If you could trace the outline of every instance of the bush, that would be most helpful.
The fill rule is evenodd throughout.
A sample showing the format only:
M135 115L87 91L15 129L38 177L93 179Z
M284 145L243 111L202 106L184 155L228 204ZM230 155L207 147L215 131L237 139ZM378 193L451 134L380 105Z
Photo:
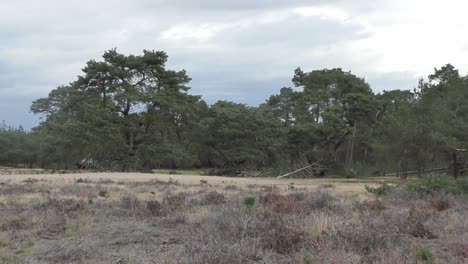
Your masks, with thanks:
M310 210L318 210L326 208L332 208L336 200L330 193L321 191L311 193L307 199L305 201L305 207Z
M72 199L62 199L48 198L45 202L40 204L39 206L44 209L50 208L54 208L58 211L63 213L66 215L72 215L86 209L87 207L86 203L84 201Z
M336 245L342 245L347 251L355 253L366 258L371 263L367 258L379 249L385 249L388 245L392 245L396 243L400 243L404 242L397 239L398 235L394 234L393 230L389 229L387 224L380 218L365 217L355 221L348 222L342 225L337 232L337 235L330 237ZM363 261L364 264L369 262Z
M322 184L317 187L319 190L322 189L332 189L336 188L336 186L332 184Z
M170 195L166 196L163 200L163 203L166 208L171 211L178 210L184 208L186 204L186 201L188 194L183 192L181 192L174 195Z
M459 179L457 180L449 178L445 176L432 176L430 177L426 177L414 183L408 184L407 187L408 190L422 194L429 194L433 192L443 191L448 193L455 194L468 194L468 178Z
M90 179L79 178L74 181L77 183L90 183L91 182Z
M306 193L300 192L293 192L295 193L290 193L285 197L287 197L293 200L293 201L298 202L305 200L307 197Z
M142 208L142 204L140 200L136 197L131 195L127 195L127 196L122 197L120 203L121 208L127 211L131 212L136 213Z
M430 198L429 199L429 204L434 208L439 211L443 211L450 208L454 203L454 199L451 195L444 192L434 192L436 193L432 193Z
M271 226L271 230L273 230L273 233L271 243L272 248L277 252L281 254L289 254L294 251L298 251L301 249L300 245L305 242L307 242L307 233L301 229L293 227L289 227L282 223L276 223Z
M418 247L416 251L416 255L417 259L426 262L434 262L435 259L433 254L430 248L424 245L422 245Z
M153 200L155 201L148 201L146 206L149 212L153 215L154 215L158 216L163 214L163 209L161 203L157 202L159 201Z
M304 194L294 193L294 195L288 195L286 196L274 193L269 193L260 197L260 202L269 208L274 212L277 213L291 214L293 213L302 211L302 207L297 205L299 205L298 201L306 199Z
M312 263L312 259L311 255L307 254L305 254L303 258L303 263L306 264L312 264L313 262Z
M16 231L18 230L27 229L31 223L28 220L26 216L20 215L11 216L5 215L4 217L0 218L0 231Z
M235 185L229 185L224 188L226 190L235 191L233 190L238 190L239 188Z
M222 194L215 191L210 191L203 196L202 201L201 200L202 205L208 205L212 204L216 205L223 204L225 201L225 195Z
M256 198L252 196L249 196L244 198L243 202L246 207L246 208L251 209L255 204Z
M365 188L367 192L372 194L376 196L377 198L385 195L392 191L395 187L387 184L385 182L378 187L371 187L367 185L365 185Z
M429 218L429 214L421 209L411 208L407 217L401 222L397 225L399 232L401 233L410 235L414 237L428 239L433 239L437 237L432 231L428 229L424 223Z
M109 192L106 190L100 190L98 194L100 196L98 197L108 198L109 196Z
M459 193L468 194L468 177L465 176L463 179L460 179L456 181L457 188Z
M385 204L380 200L368 200L370 201L365 201L356 204L356 208L360 210L361 211L381 211L385 209L386 209Z
M468 259L468 242L453 242L449 244L448 248L454 253L458 256L460 256Z

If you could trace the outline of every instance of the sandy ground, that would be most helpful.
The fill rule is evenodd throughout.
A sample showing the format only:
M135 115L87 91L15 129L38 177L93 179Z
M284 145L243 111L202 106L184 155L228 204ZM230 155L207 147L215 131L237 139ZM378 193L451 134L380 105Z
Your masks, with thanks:
M0 182L21 182L28 179L33 179L49 181L55 184L65 184L74 182L76 179L81 178L94 182L109 180L116 182L147 182L152 180L169 181L170 179L177 180L180 184L187 185L199 185L201 180L206 180L209 185L223 188L229 185L235 185L239 187L249 188L255 186L276 186L283 190L287 190L289 185L293 184L294 188L313 189L325 184L334 184L333 191L343 194L349 194L366 195L364 185L368 184L372 185L385 180L379 179L372 179L372 181L357 179L288 179L266 178L252 178L244 177L240 178L234 177L207 176L193 175L179 175L157 174L133 173L114 173L90 173L68 174L22 174L0 175Z

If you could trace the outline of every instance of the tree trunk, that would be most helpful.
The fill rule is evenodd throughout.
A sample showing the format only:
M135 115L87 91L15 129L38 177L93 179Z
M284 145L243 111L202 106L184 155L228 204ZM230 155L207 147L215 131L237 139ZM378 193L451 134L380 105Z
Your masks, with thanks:
M353 163L354 146L356 133L357 133L357 129L356 126L353 126L353 133L351 138L348 144L348 147L346 155L345 166L346 171L349 172Z
M455 151L453 154L453 175L456 180L458 177L458 173L457 158L457 154Z

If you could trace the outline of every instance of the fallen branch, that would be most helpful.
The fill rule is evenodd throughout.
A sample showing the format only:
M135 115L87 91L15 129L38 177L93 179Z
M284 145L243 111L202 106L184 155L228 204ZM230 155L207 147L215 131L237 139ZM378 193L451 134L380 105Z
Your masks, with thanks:
M289 173L287 173L283 175L276 177L279 179L281 179L289 176L295 173L305 170L314 166L318 164L321 161L318 161L314 163L305 167L299 169Z
M447 170L447 168L445 167L441 168L436 168L423 171L423 173L425 173L439 171ZM399 172L398 174L400 175L415 174L421 172L419 171L407 171L405 172ZM385 176L396 176L397 174L398 173L392 173L388 174L385 174Z

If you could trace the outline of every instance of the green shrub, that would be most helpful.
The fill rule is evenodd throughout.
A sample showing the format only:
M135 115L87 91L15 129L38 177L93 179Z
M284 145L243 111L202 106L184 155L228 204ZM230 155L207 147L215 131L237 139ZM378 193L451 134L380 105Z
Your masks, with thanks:
M407 185L407 189L421 194L428 194L441 191L453 194L464 194L468 193L468 178L459 179L457 180L444 176L433 176L431 177L426 177L416 182Z
M98 194L100 196L98 197L108 198L109 196L109 192L106 190L100 190Z
M255 205L255 201L256 201L255 197L251 196L247 196L249 197L245 197L243 201L244 205L249 209L250 209Z
M306 264L312 264L312 259L311 255L307 254L305 254L303 259L303 263Z
M430 248L424 245L422 245L417 248L417 250L416 255L417 259L425 262L430 262L431 264L434 260L435 259L433 254Z
M367 185L365 185L365 187L366 191L376 196L376 197L380 197L385 195L387 194L395 188L394 186L384 183L377 187L371 187Z
M460 193L467 194L468 194L468 177L466 177L457 181L457 189L458 189Z

